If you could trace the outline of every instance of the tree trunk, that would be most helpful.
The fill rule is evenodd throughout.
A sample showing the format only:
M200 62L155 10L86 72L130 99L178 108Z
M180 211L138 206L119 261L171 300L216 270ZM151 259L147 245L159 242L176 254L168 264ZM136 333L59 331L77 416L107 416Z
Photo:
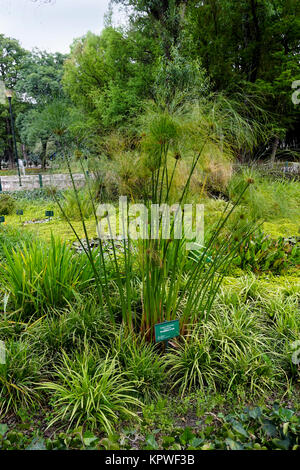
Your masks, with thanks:
M279 138L277 137L275 137L272 148L272 154L271 152L270 162L272 166L274 166L276 155L276 153L278 148L279 142Z
M26 164L27 167L28 165L28 157L26 149L26 146L23 144L21 145L23 158L25 160Z
M8 137L7 141L7 145L6 152L9 163L10 170L11 169L13 169L15 165L15 161L14 150L12 132L11 127L10 120L8 117L6 120L6 128Z
M43 140L42 143L42 150L41 159L42 165L42 169L45 169L46 167L47 148L47 144L48 142L47 140Z

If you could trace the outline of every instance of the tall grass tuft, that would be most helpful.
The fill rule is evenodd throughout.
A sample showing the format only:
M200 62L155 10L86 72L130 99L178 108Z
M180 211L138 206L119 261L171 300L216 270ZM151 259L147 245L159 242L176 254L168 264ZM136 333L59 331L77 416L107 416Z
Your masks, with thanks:
M68 422L69 427L74 426L85 425L92 429L100 427L108 434L112 433L116 422L121 417L138 419L134 410L141 405L138 399L132 396L134 389L131 383L124 380L124 375L118 369L117 360L108 356L101 361L93 351L87 349L83 352L72 357L64 353L60 365L54 370L55 382L45 382L41 384L40 388L51 395L51 399L54 409L54 417L48 426L60 422Z
M89 263L87 261L86 257L75 254L67 245L52 237L49 246L38 240L33 241L30 246L24 243L17 249L8 250L5 246L3 248L6 260L1 267L1 274L3 278L3 283L5 287L11 294L11 299L14 308L20 310L20 316L25 319L42 312L49 306L56 307L60 307L73 298L76 292L80 292L87 288L92 281L93 277Z
M5 364L0 364L0 413L6 413L12 409L16 414L20 407L28 407L38 403L40 398L36 388L36 384L41 378L41 371L43 363L43 354L38 357L29 342L23 341L18 341L10 339L5 342L6 356Z

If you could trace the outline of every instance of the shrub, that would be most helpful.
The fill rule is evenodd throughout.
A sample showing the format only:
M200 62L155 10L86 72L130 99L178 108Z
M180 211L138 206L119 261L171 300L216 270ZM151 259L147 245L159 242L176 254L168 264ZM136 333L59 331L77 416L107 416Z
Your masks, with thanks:
M63 200L62 205L64 212L69 219L74 220L80 220L81 216L78 204L79 201L80 206L83 218L86 219L92 215L93 211L93 207L92 202L87 191L83 188L78 190L76 196L76 192L72 189L65 191L63 195L64 199ZM77 197L79 198L77 202Z
M261 272L270 271L276 274L282 273L291 267L296 266L300 264L300 248L295 243L294 247L289 240L285 240L282 236L277 240L272 239L261 231L257 231L241 243L237 252L236 256L233 261L233 265L254 272ZM230 246L228 248L230 251Z
M124 375L118 370L116 359L108 357L102 360L97 359L97 355L86 349L82 354L78 354L73 358L64 353L61 364L55 368L55 376L56 382L45 382L39 387L52 395L51 401L53 406L54 417L49 426L60 421L67 421L69 426L88 425L92 430L100 426L109 435L113 430L114 425L118 420L120 415L124 417L138 419L136 413L129 408L140 406L140 402L131 395L134 391L132 384L124 381Z
M8 215L12 214L15 209L16 205L15 201L10 195L6 194L1 194L0 197L0 215Z

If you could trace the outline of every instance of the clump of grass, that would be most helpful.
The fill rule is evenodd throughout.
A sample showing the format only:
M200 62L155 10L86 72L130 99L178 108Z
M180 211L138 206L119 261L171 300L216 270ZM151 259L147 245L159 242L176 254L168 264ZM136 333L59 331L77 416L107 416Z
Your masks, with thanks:
M229 194L230 198L235 198L240 192L245 181L250 179L254 182L250 186L249 190L243 195L243 202L247 208L247 215L254 220L262 219L271 220L281 218L291 218L289 219L299 218L300 206L300 189L299 182L282 179L273 180L259 174L259 172L252 169L248 169L240 172L234 175L229 185Z
M6 355L4 364L0 364L0 411L5 413L12 409L16 413L21 406L26 407L32 406L41 400L36 388L37 383L41 378L41 372L43 364L43 355L37 355L29 342L23 340L17 341L14 339L10 339L5 342Z
M179 387L182 394L194 388L203 388L207 386L216 390L230 390L239 387L249 388L252 393L260 393L266 390L271 384L276 374L275 368L270 350L270 338L265 334L261 320L256 314L251 314L251 309L244 306L240 308L224 308L219 304L214 313L212 313L208 321L192 329L189 335L178 343L177 347L172 349L168 355L169 373L174 382L173 387Z
M0 258L2 261L5 257L5 252L15 249L15 250L20 246L24 244L28 246L32 243L34 239L34 235L25 231L24 229L20 229L9 226L0 226Z
M164 358L160 356L155 348L152 344L146 343L144 338L140 338L133 335L127 335L119 331L115 343L116 353L126 377L133 385L139 396L144 400L149 401L154 398L157 398L165 382L165 362Z
M122 417L138 419L134 410L142 405L139 400L133 396L134 390L133 384L124 380L124 374L119 371L116 358L108 357L101 359L93 351L86 349L83 353L77 354L73 357L63 353L62 360L55 368L54 378L56 382L45 382L40 385L41 389L50 394L54 417L48 426L61 422L67 422L69 426L87 425L90 429L101 428L108 434L112 433L116 422Z
M20 309L20 314L22 318L29 318L34 315L40 314L50 306L55 307L60 307L66 304L70 299L74 298L75 293L87 289L93 278L89 264L84 256L76 255L67 245L52 237L51 242L48 246L38 240L34 240L30 245L23 243L18 250L14 249L10 251L5 247L1 248L4 250L6 261L1 267L1 272L4 286L11 294L11 300L15 309Z
M0 194L0 215L7 215L11 214L14 210L16 206L16 201L10 195L6 194Z
M60 354L62 350L68 352L83 350L86 342L91 342L96 344L100 347L107 349L113 340L116 333L113 328L108 328L108 319L102 315L101 310L93 294L83 296L76 294L72 302L62 309L53 309L45 316L27 327L26 333L37 350L43 349L49 358L56 359Z
M82 215L86 219L92 216L93 212L93 208L91 200L87 191L85 188L82 188L77 191L77 196L76 196L74 189L69 189L63 193L63 199L62 203L64 211L68 218L72 220L80 220ZM78 197L82 208L82 212L79 211L77 201L77 197Z

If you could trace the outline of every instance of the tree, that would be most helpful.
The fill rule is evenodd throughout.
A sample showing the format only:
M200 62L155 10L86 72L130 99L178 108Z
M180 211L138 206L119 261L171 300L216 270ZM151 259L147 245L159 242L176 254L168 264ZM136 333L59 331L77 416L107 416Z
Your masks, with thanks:
M47 149L48 143L53 135L53 127L49 122L50 116L54 115L54 102L59 114L66 108L66 98L62 86L63 65L66 58L65 55L58 53L53 54L35 49L32 53L28 54L20 75L16 88L20 96L27 104L27 109L17 118L16 123L19 130L23 142L27 147L31 148L35 146L37 142L41 142L41 159L43 168L46 168Z
M18 41L0 34L0 81L4 82L6 88L11 89L15 89L17 81L18 81L27 53L20 45ZM0 103L0 148L5 161L9 160L11 168L13 167L15 158L14 157L12 134L10 119L7 103ZM15 99L14 102L14 111L17 110Z
M18 124L22 141L26 144L31 147L40 142L42 148L41 155L42 168L46 168L47 152L48 143L52 140L56 146L59 138L67 132L70 121L70 116L67 103L60 99L46 105L42 108L36 107L24 114L19 116Z
M131 31L126 34L111 27L107 27L100 36L89 33L84 37L75 41L71 49L71 57L66 61L63 82L66 91L76 106L81 107L85 112L94 117L105 130L114 126L126 124L141 111L143 100L151 95L154 77L155 46L152 50L149 39L141 37L140 32Z
M133 10L131 17L131 23L139 25L139 29L146 29L148 34L158 37L160 38L163 54L170 61L172 48L177 47L180 39L184 22L185 13L188 0L112 0L116 3L122 4L127 7L131 7Z
M40 105L46 104L57 98L63 96L62 80L63 70L63 66L67 56L60 53L49 53L36 49L27 55L19 75L16 90L25 97L28 102L34 103Z
M190 1L186 17L187 21L186 35L189 39L188 44L189 51L196 57L202 57L203 64L212 80L215 90L225 90L231 93L237 90L264 98L263 108L270 112L270 145L269 151L274 158L280 140L282 146L284 141L300 143L296 133L300 110L295 108L291 100L291 88L293 81L300 78L299 68L300 48L300 5L298 0L241 0L237 2L233 0L205 0L201 2L195 1Z

